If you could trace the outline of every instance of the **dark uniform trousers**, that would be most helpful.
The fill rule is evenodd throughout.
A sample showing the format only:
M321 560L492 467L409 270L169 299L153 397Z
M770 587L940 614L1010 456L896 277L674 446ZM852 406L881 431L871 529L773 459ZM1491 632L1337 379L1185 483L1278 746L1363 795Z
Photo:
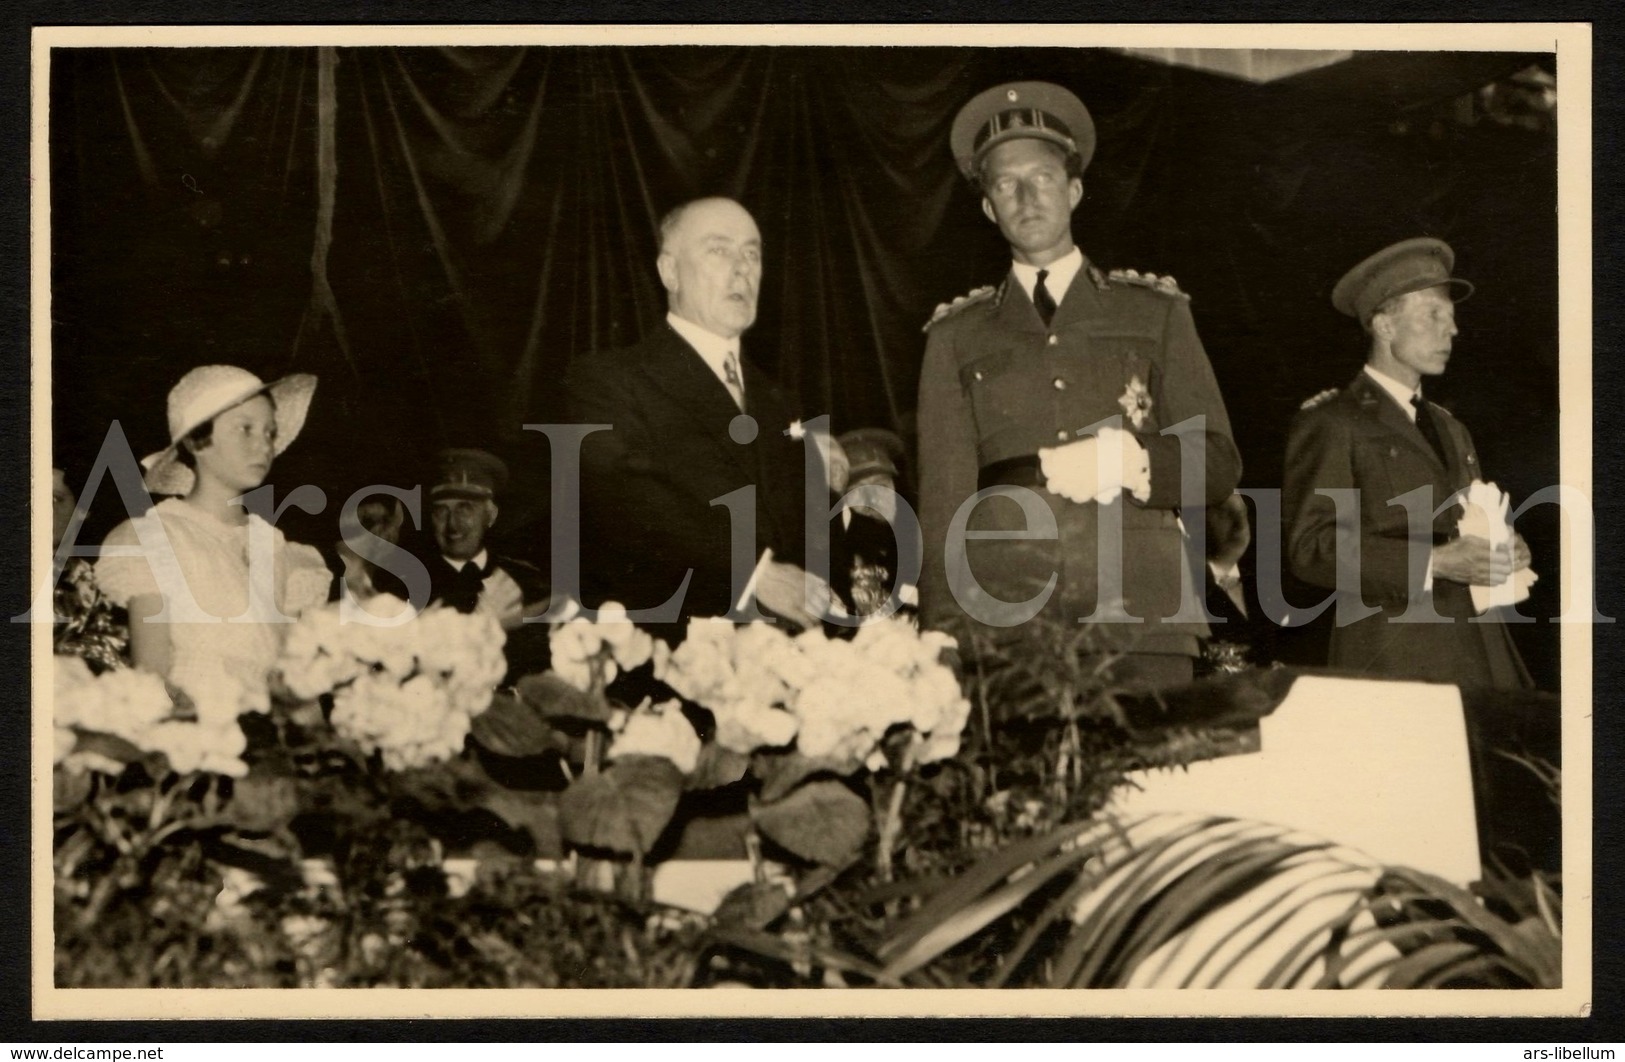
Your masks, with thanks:
M1108 278L1087 264L1074 279L1048 328L1013 275L995 292L975 299L931 326L919 389L919 456L925 564L920 587L923 619L928 626L1019 641L1024 624L1002 627L987 599L1019 603L1055 586L1037 620L1077 625L1100 610L1140 620L1099 626L1107 646L1127 654L1118 678L1153 686L1187 677L1207 627L1201 616L1201 576L1187 549L1178 509L1216 503L1231 493L1241 469L1224 404L1183 295ZM1151 459L1151 497L1143 504L1124 494L1110 505L1073 502L1044 489L1037 453L1079 438L1104 421L1132 432ZM1005 496L983 500L968 517L965 556L980 588L964 587L957 601L948 584L949 530L955 514L979 489L1003 485L1027 488L1054 520L1058 534L1049 538L975 538L975 532L1024 532L1033 524L1016 501Z

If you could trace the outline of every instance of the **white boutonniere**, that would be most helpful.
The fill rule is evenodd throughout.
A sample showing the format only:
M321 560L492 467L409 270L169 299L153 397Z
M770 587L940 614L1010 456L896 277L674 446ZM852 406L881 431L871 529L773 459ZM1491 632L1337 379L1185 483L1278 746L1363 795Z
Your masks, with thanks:
M792 421L784 433L794 441L802 441L806 435L806 430L801 420L797 419Z
M1137 375L1132 376L1118 402L1126 416L1136 430L1142 427L1152 408L1153 401L1146 385Z

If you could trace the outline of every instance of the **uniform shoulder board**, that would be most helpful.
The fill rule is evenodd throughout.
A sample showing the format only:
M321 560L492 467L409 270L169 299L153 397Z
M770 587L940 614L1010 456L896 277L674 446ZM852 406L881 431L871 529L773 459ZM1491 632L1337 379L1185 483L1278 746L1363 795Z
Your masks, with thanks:
M1172 276L1144 273L1131 269L1114 269L1106 276L1109 282L1135 285L1148 288L1166 294L1190 300L1190 296L1181 290Z
M929 320L922 328L922 332L927 332L941 321L958 313L969 306L992 297L996 289L990 285L977 288L952 300L938 305Z
M1315 409L1329 401L1339 393L1339 387L1326 389L1312 396L1301 403L1300 410L1305 411Z

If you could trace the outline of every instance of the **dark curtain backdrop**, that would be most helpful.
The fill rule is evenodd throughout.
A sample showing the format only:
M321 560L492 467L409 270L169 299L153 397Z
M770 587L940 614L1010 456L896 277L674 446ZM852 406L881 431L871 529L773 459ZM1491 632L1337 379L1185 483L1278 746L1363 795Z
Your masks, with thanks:
M745 349L777 373L807 414L830 413L838 430L874 424L909 431L925 321L936 303L1002 276L1008 254L948 156L947 130L960 103L998 80L1043 78L1071 86L1092 110L1100 137L1074 233L1096 263L1174 274L1187 292L1234 419L1248 486L1278 486L1286 422L1305 396L1350 379L1364 357L1360 331L1329 308L1328 292L1344 268L1387 242L1422 233L1449 239L1479 292L1460 312L1461 335L1449 375L1429 388L1473 428L1487 467L1518 499L1557 480L1556 133L1480 119L1472 93L1547 55L1366 53L1328 69L1261 86L1090 49L660 47L55 50L51 82L54 417L62 459L83 466L117 418L140 455L164 443L163 397L191 365L227 360L263 374L311 370L323 381L305 435L277 466L278 485L314 482L329 490L329 513L289 519L294 537L331 538L338 502L363 482L416 482L423 457L441 445L485 445L509 458L520 482L501 525L512 546L545 554L546 440L520 427L557 417L561 375L573 356L630 343L665 311L654 263L657 219L673 205L701 194L732 195L755 213L767 247L761 313ZM1552 562L1544 614L1555 612L1555 521L1539 514L1525 531ZM91 533L123 516L111 493L97 502ZM1530 642L1556 644L1543 624Z

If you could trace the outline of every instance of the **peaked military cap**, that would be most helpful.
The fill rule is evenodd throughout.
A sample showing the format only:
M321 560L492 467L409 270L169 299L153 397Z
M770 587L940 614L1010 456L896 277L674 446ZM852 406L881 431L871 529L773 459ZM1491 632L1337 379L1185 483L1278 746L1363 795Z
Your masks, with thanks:
M1370 256L1352 268L1339 280L1332 293L1332 303L1337 310L1367 324L1380 306L1389 299L1412 292L1442 285L1452 287L1451 298L1459 303L1474 291L1470 283L1450 275L1454 262L1454 251L1443 241L1430 238L1415 238L1396 243Z
M960 109L951 128L950 145L959 169L968 178L975 179L982 157L995 146L1012 139L1031 138L1046 140L1079 157L1081 169L1087 167L1094 153L1096 138L1093 121L1083 103L1066 88L1047 82L1018 82L996 86L977 95Z
M507 486L508 468L498 457L484 450L464 448L440 450L435 459L435 476L429 492L431 499L456 498L491 500Z
M866 475L881 473L895 477L899 473L898 463L904 454L904 445L902 439L892 432L881 428L861 428L844 433L838 439L847 454L851 479L855 480Z

